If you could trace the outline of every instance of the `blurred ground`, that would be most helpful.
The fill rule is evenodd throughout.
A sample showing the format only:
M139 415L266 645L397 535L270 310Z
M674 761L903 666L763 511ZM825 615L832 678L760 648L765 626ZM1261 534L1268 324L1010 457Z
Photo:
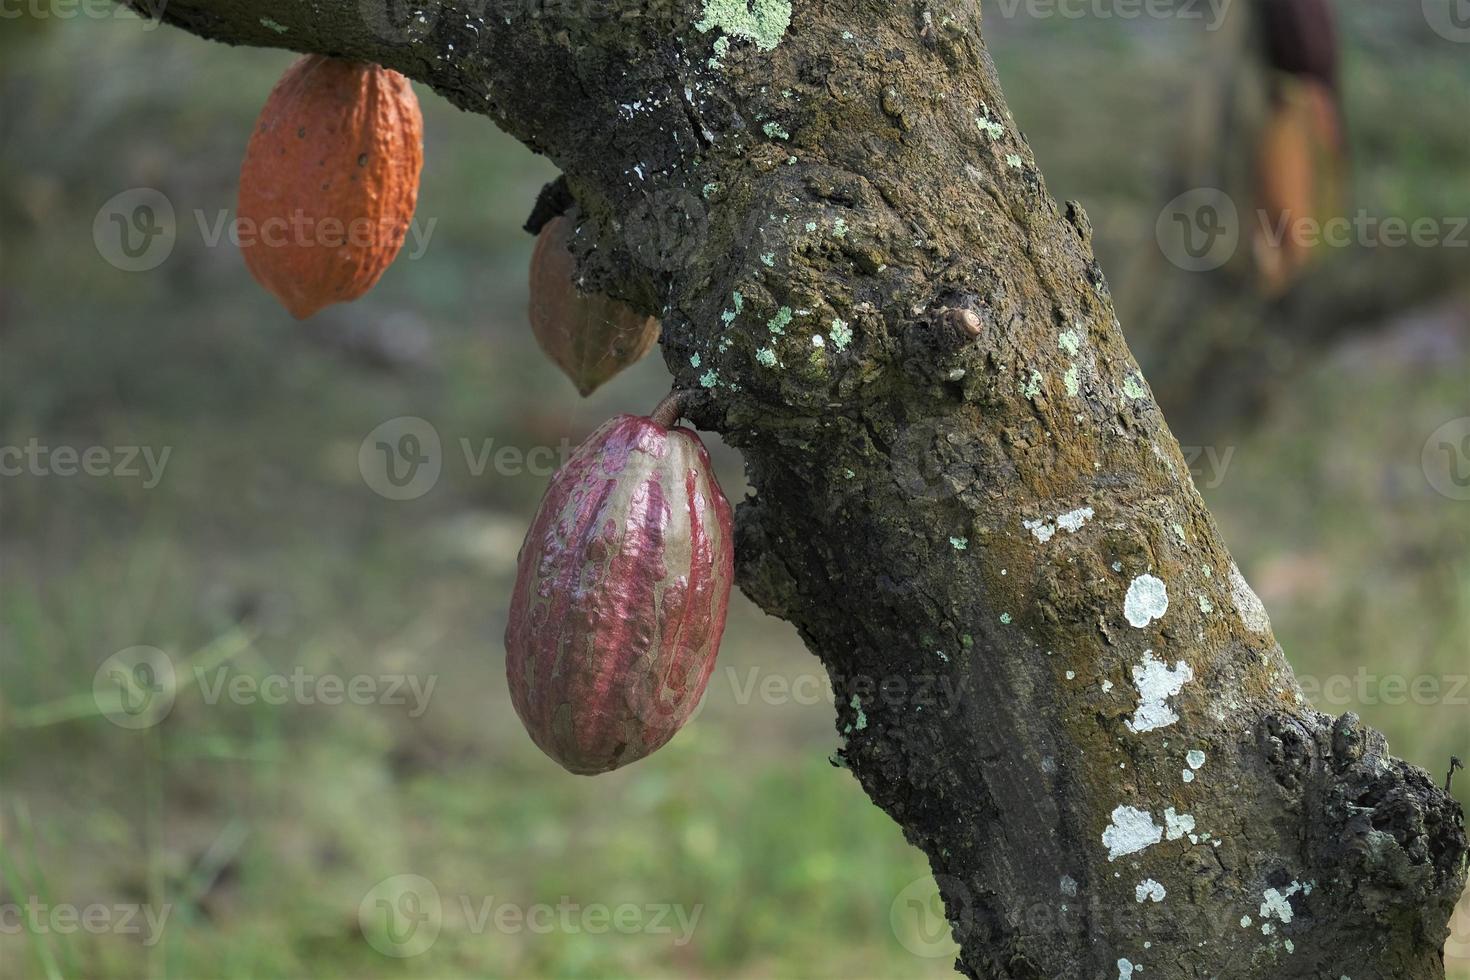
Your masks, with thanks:
M291 54L226 48L129 20L80 17L0 38L0 446L107 447L111 476L4 476L0 625L0 896L55 905L169 909L159 942L120 929L0 933L0 975L9 976L948 976L949 948L924 910L926 865L846 774L825 761L836 740L820 670L789 628L737 597L712 691L699 718L655 759L593 781L564 776L525 738L505 696L500 639L516 548L546 480L545 459L616 411L647 411L667 387L663 364L651 358L585 403L538 352L523 321L530 238L518 232L550 165L423 89L427 161L417 218L428 244L418 259L404 253L369 298L297 325L251 282L232 244L211 234L234 204L236 172L253 117ZM1435 492L1420 456L1438 426L1470 415L1470 301L1449 282L1443 294L1320 356L1259 424L1200 449L1196 477L1295 665L1324 711L1354 710L1387 733L1396 753L1442 775L1451 754L1470 755L1470 503ZM1148 244L1184 75L1199 31L1174 24L991 16L994 55L1054 193L1088 205L1110 271ZM1470 214L1470 185L1444 179L1463 170L1470 92L1447 85L1470 49L1426 34L1415 10L1351 4L1350 104L1358 107L1363 166L1400 214ZM165 721L133 731L99 716L92 685L109 656L140 644L163 650L180 678ZM112 196L142 186L160 191L175 211L173 251L151 271L123 272L94 244L94 218ZM380 496L358 450L376 426L402 415L426 419L442 442L442 473L427 494L399 502ZM403 873L428 878L442 900L438 940L412 959L392 936L365 943L358 912L403 884ZM366 704L268 703L248 683L300 669L308 675L378 685ZM621 931L579 916L548 931L496 910L636 905L642 926ZM127 446L169 453L158 480L121 473ZM1461 908L1451 974L1470 978L1470 905ZM722 450L717 462L732 498L743 486L737 458ZM674 909L656 929L649 907Z

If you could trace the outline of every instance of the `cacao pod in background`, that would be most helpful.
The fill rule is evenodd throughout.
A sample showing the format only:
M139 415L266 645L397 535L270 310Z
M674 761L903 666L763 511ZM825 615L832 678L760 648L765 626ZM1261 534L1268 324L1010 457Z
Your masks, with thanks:
M582 444L554 477L520 551L506 637L508 683L514 707L536 745L570 772L589 775L610 771L642 758L664 745L692 715L711 675L725 623L733 574L732 511L713 474L705 447L692 430L668 427L653 418L625 415L610 420Z
M1333 93L1316 80L1282 75L1277 82L1273 107L1260 135L1257 151L1256 210L1253 222L1253 248L1265 293L1274 296L1287 291L1316 254L1322 252L1315 230L1340 213L1344 163L1340 120Z
M576 264L568 245L574 226L570 219L560 215L547 223L539 234L531 261L529 315L534 334L542 350L568 376L584 397L647 354L659 337L660 320L642 315L626 304L600 294L583 294L576 285Z
M297 318L305 318L330 303L354 300L372 287L400 251L413 217L422 163L422 116L409 81L397 72L374 65L307 54L292 64L273 88L251 136L240 174L238 210L242 254L252 275Z

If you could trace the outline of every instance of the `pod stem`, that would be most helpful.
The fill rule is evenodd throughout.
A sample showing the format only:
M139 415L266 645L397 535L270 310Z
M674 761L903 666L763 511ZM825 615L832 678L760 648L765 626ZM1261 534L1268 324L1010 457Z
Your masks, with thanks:
M651 419L657 424L664 428L671 428L676 424L690 404L693 398L693 392L677 389L670 392L656 407L651 415Z

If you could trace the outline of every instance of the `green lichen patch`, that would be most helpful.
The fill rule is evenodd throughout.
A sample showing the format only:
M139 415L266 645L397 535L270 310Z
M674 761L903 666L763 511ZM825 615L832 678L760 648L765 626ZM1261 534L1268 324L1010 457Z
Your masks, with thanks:
M702 33L718 28L728 36L750 40L761 50L774 50L784 37L791 21L792 7L790 0L754 0L753 4L746 0L706 0L703 17L695 26Z
M852 332L848 324L839 318L834 318L830 330L830 337L834 346L840 351L845 350L853 338Z
M1080 390L1080 382L1078 369L1076 364L1072 364L1064 375L1063 379L1068 395L1074 397L1078 395Z

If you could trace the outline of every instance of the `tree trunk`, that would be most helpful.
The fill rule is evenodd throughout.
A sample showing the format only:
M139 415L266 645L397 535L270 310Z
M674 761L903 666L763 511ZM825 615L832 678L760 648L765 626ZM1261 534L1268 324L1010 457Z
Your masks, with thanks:
M589 284L663 317L663 349L678 386L698 393L689 416L743 450L757 494L739 507L740 584L766 611L790 620L827 667L839 697L840 760L931 860L961 950L959 970L974 977L1440 977L1447 920L1464 884L1466 843L1461 808L1423 772L1390 757L1383 739L1352 716L1326 717L1305 703L1258 601L1236 569L1122 337L1080 206L1053 204L1004 99L982 39L979 3L896 0L620 0L426 1L417 17L375 5L283 0L168 0L162 18L205 37L376 61L429 84L460 107L482 113L563 168L580 227L574 246Z

